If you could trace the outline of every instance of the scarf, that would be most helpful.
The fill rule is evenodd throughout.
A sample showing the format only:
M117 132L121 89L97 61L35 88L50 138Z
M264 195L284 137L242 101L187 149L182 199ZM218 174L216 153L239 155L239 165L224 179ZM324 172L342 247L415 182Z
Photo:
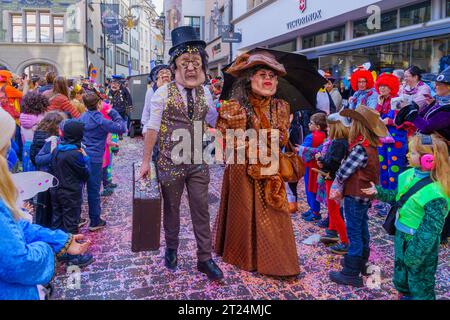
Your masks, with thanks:
M390 95L386 97L380 96L380 100L381 104L378 104L376 108L376 109L380 114L381 116L387 114L391 109L391 101L392 97Z
M440 106L442 106L449 105L450 103L450 95L444 96L437 96L436 94L436 104Z
M413 88L412 88L409 86L408 85L404 87L404 93L407 95L416 95L419 87L425 85L422 81L419 81L417 85Z
M355 146L359 144L366 148L370 146L370 144L368 140L366 139L361 135L360 135L351 143L350 143L349 147L349 151L351 151Z
M250 103L257 117L258 117L261 124L261 129L269 129L271 128L270 117L271 108L270 108L272 101L272 97L266 97L260 96L252 92L250 92L248 98Z

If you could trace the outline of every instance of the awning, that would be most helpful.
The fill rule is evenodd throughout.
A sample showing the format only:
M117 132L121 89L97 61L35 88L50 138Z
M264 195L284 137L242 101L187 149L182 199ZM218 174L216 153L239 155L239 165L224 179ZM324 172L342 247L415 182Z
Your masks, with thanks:
M345 52L365 48L413 40L450 34L450 24L447 22L429 26L420 26L416 29L413 30L409 29L404 31L386 34L382 34L377 37L369 37L358 40L351 40L331 45L311 51L308 49L298 51L307 56L308 59L315 59L320 56L324 56L340 52Z

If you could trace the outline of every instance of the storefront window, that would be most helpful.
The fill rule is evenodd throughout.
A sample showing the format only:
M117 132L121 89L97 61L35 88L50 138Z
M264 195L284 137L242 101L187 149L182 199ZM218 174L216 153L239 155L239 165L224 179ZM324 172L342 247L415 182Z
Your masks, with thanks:
M431 5L430 1L428 1L400 9L400 27L405 27L411 25L427 22L431 20Z
M325 70L338 70L339 77L348 77L357 66L367 62L371 63L374 70L381 72L393 71L395 69L405 69L414 64L428 72L435 73L439 71L440 63L445 56L449 55L450 43L450 36L429 38L389 44L373 47L366 48L319 57L319 68Z
M269 46L270 49L282 51L289 52L293 52L297 50L296 47L296 39L292 40L291 41L273 45L274 46Z
M341 26L330 30L326 32L309 36L303 37L303 49L307 49L310 48L338 42L345 40L345 26Z
M354 22L354 38L356 38L380 32L383 32L396 29L397 27L397 18L398 10L389 12L381 14L381 24L380 22L381 29L369 29L367 25L367 19L358 20Z

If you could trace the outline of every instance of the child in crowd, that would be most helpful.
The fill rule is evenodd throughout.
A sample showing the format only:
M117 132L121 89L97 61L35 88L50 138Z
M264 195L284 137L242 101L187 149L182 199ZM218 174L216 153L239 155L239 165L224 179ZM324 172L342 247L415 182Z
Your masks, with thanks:
M21 127L21 132L23 148L22 162L23 172L34 171L35 167L32 161L30 161L30 156L31 146L33 141L34 133L38 124L42 119L49 105L49 100L41 94L37 92L29 92L23 97L22 104L22 112L19 119Z
M119 148L118 143L113 141L113 134L109 133L106 141L105 152L103 158L102 178L103 190L100 196L108 196L112 195L114 189L118 186L112 183L112 158L113 154L112 149L115 148ZM108 113L112 107L110 104L104 101L103 106L101 112L104 118L108 120L112 120L108 115Z
M308 154L311 148L317 148L325 141L327 126L325 113L316 113L310 117L309 129L311 132L305 139L303 143L299 149L299 153L305 161L306 171L304 178L307 201L310 209L306 212L302 214L302 218L306 221L316 221L321 219L320 210L320 204L316 199L318 173L312 170L314 168L318 168L316 160L313 155L310 160L307 154Z
M77 110L80 114L80 115L86 112L86 108L84 104L83 105L83 100L82 98L85 93L84 89L82 88L80 84L75 84L75 85L70 92L70 95L71 103Z
M103 156L105 151L106 140L109 133L115 133L122 134L126 132L126 123L115 109L109 109L108 116L113 120L108 120L104 118L100 111L103 108L101 98L95 93L87 93L83 98L84 103L88 111L81 116L80 120L84 125L84 134L83 143L86 147L86 152L89 156L91 160L91 174L87 183L87 187L90 223L89 230L92 232L100 229L106 226L106 221L102 220L100 216L101 212L100 199L100 190L102 179Z
M47 113L38 125L34 135L30 150L30 157L31 161L38 171L49 172L49 168L51 161L51 155L59 140L59 126L62 121L66 119L66 115L64 113L56 111L52 111ZM35 223L47 228L51 227L52 214L51 195L50 191L40 192L37 196L36 215L36 219Z
M81 142L83 138L84 125L80 121L71 119L62 122L60 126L61 141L52 154L50 171L59 181L59 185L51 189L53 215L52 220L52 229L59 229L72 234L77 234L81 215L82 195L83 184L88 180L90 173L90 165L89 158L81 147ZM61 258L61 261L65 261L69 264L74 264L80 266L86 266L92 262L92 254L86 254L84 255L66 255Z
M320 153L318 159L318 166L321 171L325 173L326 199L329 216L329 225L325 235L321 238L321 242L327 243L335 243L340 239L341 243L330 247L330 251L337 254L346 254L348 250L348 241L345 223L340 212L340 203L330 199L330 194L331 186L338 170L342 162L348 155L348 142L350 122L347 118L340 116L337 112L328 116L327 120L329 133L330 144L325 154L322 150L323 157Z
M373 196L382 201L394 203L398 200L420 181L424 181L423 187L414 192L398 211L398 215L395 223L396 231L394 243L395 263L393 283L400 293L400 299L435 300L435 275L437 267L440 237L450 205L450 166L447 145L445 141L436 135L431 136L419 134L410 139L408 159L412 168L399 175L398 190L389 190L372 183L372 187L361 190L369 196Z
M349 243L348 253L344 257L343 269L339 272L334 271L330 272L330 279L336 283L360 287L364 286L360 273L367 274L366 267L370 254L369 242L370 238L368 226L368 211L373 197L363 193L361 189L370 187L371 180L378 183L380 175L380 167L378 151L380 137L386 136L388 132L386 127L379 117L377 112L361 104L356 110L346 109L340 112L341 116L352 118L352 123L349 135L349 155L338 170L330 192L330 200L340 201L344 198L344 207Z

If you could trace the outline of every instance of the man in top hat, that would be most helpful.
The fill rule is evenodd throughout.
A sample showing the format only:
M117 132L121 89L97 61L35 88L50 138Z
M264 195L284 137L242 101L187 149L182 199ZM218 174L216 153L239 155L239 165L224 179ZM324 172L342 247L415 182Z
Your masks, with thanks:
M205 50L206 43L197 38L194 28L187 26L174 29L171 34L173 45L169 52L171 57L170 66L175 76L175 81L163 86L156 91L151 100L151 117L147 124L147 132L145 138L145 146L140 178L150 174L150 164L151 154L159 133L160 152L157 163L158 174L161 185L164 202L164 224L166 244L165 259L165 266L173 271L177 266L177 251L179 244L180 214L180 202L185 185L187 189L194 232L197 244L198 270L207 275L210 280L219 280L223 278L223 273L211 258L212 246L208 205L209 167L205 164L195 164L198 153L202 153L202 142L194 141L194 135L202 137L201 131L205 122L214 126L217 116L209 90L204 86L208 56ZM172 141L172 134L180 129L187 133L182 139L184 144L188 141L191 147L183 151L181 165L178 156L172 156L172 150L178 145L179 141Z

